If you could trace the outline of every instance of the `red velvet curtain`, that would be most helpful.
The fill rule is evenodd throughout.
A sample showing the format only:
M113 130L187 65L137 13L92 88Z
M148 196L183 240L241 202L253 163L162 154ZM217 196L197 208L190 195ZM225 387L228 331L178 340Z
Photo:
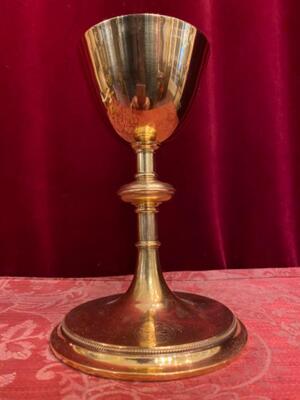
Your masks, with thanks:
M87 78L81 52L81 41L84 31L92 25L106 18L129 13L150 12L175 16L188 21L200 28L208 37L211 47L211 55L198 92L186 121L179 133L157 152L157 166L160 178L173 184L177 190L175 197L160 208L159 231L162 244L161 257L164 270L283 266L298 265L300 246L300 170L299 166L300 134L300 33L299 26L300 2L289 0L186 0L182 1L158 0L0 0L0 181L1 187L0 206L0 274L19 275L69 276L123 274L132 272L135 264L135 215L132 207L121 202L116 195L117 188L133 179L135 165L134 154L126 143L121 141L108 125L99 111Z

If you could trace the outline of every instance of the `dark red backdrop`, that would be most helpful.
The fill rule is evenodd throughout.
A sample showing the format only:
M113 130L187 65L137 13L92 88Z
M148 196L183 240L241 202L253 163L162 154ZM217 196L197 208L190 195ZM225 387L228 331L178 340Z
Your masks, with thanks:
M130 273L134 267L135 215L132 208L119 200L115 192L119 186L130 181L134 172L134 156L129 147L118 138L103 120L86 79L80 49L81 38L87 28L103 19L117 15L138 12L151 12L177 16L201 28L211 43L211 56L189 116L179 134L157 152L160 178L173 184L178 189L174 199L161 207L159 218L160 238L162 242L161 255L164 270L239 267L291 266L299 264L300 238L300 170L299 166L300 134L300 56L299 1L275 0L186 0L182 1L158 0L0 0L0 182L1 188L0 259L1 273L13 275L101 275Z

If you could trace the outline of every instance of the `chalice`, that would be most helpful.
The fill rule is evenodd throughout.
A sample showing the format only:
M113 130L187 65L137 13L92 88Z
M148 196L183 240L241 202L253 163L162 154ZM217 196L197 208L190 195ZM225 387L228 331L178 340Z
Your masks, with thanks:
M190 24L176 18L153 14L132 14L106 20L90 28L85 34L85 43L94 80L110 121L116 132L132 146L137 156L137 171L134 181L121 187L118 193L123 201L133 204L136 208L138 224L137 261L134 277L127 291L87 302L71 310L52 332L50 346L56 357L68 365L87 373L105 377L129 380L168 380L187 377L211 371L228 363L240 352L247 340L247 333L244 326L229 308L217 301L197 294L170 291L160 269L158 250L160 243L157 236L156 217L158 206L172 197L174 190L172 186L159 180L154 170L154 152L176 129L186 114L208 54L208 43L204 35Z

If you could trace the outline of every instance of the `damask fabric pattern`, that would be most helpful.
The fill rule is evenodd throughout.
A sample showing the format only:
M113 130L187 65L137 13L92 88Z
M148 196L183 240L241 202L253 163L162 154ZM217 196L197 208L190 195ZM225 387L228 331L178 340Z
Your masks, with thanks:
M128 286L131 276L117 277L74 279L36 278L0 278L0 400L30 399L35 400L45 399L82 400L225 400L300 400L300 268L278 269L228 270L203 272L177 272L167 273L166 277L172 289L200 293L223 302L234 310L246 325L249 333L249 340L246 348L240 357L226 368L204 376L170 382L156 383L130 382L116 381L85 375L58 362L49 351L48 344L49 335L52 329L71 308L85 301L101 296L124 291Z

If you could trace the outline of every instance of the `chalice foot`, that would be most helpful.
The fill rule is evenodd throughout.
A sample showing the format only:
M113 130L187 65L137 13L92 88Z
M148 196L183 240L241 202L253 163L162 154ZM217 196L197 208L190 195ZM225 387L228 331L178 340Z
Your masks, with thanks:
M90 301L75 308L66 316L64 322L53 331L51 338L51 346L55 355L66 364L89 374L125 380L158 381L172 380L207 373L225 365L237 356L245 344L247 336L244 326L226 306L212 299L190 293L176 292L165 298L164 304L152 304L147 308L144 304L139 308L127 294L110 296Z

